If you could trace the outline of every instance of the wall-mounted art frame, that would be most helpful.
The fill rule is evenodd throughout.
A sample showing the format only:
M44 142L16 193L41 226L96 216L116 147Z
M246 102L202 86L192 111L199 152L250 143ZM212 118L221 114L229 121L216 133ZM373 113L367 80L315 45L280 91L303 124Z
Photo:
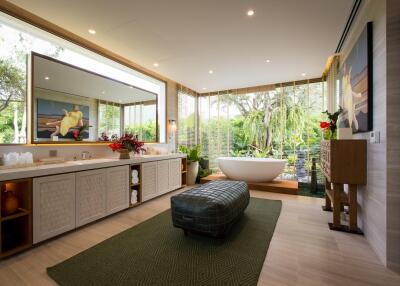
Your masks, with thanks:
M368 22L348 55L342 64L338 75L340 83L339 88L339 105L344 109L339 119L339 127L351 127L354 133L367 132L372 130L373 124L373 73L372 26L372 22Z

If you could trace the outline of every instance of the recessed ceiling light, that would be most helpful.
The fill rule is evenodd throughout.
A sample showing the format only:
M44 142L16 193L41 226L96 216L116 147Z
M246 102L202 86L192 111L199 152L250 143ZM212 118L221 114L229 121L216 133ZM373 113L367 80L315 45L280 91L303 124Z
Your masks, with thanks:
M50 77L49 76L45 76L44 79L46 80L50 80Z
M268 59L267 58L266 63L270 63L270 60Z
M303 77L307 75L306 73L303 73L301 74Z
M103 94L105 94L105 91L100 92Z
M252 9L251 9L247 11L247 15L249 16L253 16L255 13L256 12Z
M158 62L154 62L156 63L153 63L154 68L155 67L159 67L159 63Z
M97 32L93 29L89 29L88 32L93 35L97 34L95 33Z
M204 87L201 89L205 90L208 88Z
M214 73L213 70L209 70L209 74L213 74Z

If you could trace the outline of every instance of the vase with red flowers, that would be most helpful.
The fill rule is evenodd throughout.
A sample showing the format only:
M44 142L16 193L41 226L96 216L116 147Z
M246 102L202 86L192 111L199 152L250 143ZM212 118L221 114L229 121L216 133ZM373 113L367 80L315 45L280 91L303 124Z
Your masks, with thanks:
M321 112L327 116L329 121L324 121L320 122L320 126L323 132L323 138L326 140L332 140L337 139L337 123L339 115L343 112L343 110L340 106L339 108L340 109L333 113L328 112L328 110Z
M130 157L129 153L132 152L135 154L139 154L143 151L145 151L144 144L144 143L138 140L137 136L136 136L132 134L126 134L122 136L122 137L114 139L111 144L108 145L111 150L119 152L120 156L120 159L130 159Z

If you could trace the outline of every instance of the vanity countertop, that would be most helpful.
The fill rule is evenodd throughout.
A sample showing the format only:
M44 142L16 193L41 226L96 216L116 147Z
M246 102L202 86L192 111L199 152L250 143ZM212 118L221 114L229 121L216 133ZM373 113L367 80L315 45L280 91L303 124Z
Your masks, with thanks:
M109 167L136 164L147 162L171 159L176 158L182 158L186 157L186 154L177 154L153 155L144 155L132 157L131 159L105 158L98 158L85 160L67 161L62 163L42 165L28 167L9 169L0 170L0 181L12 180L26 178L36 177L82 171L92 169L105 168Z

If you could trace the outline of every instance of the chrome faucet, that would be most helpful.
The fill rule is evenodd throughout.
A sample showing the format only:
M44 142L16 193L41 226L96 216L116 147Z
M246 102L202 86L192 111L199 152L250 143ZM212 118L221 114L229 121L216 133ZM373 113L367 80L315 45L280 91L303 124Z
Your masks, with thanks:
M84 160L90 159L91 157L90 152L86 151L82 151L81 155L81 159Z

